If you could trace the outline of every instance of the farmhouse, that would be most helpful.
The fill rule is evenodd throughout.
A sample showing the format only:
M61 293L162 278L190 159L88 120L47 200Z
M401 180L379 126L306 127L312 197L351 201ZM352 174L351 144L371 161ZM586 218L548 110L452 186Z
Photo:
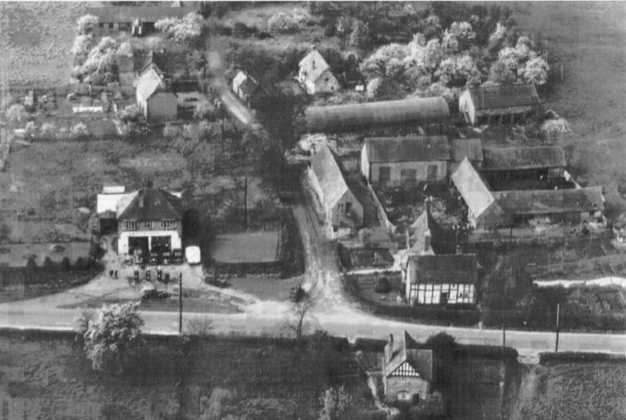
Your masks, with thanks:
M449 169L450 173L454 172L465 158L469 159L473 166L478 169L482 169L483 159L483 152L482 141L479 137L474 139L454 139L450 141L450 160Z
M440 183L445 181L447 174L447 166L450 156L447 138L443 136L426 137L366 138L364 144L361 155L361 172L373 186L388 187L393 187L397 186L410 187L426 182L431 183Z
M518 183L518 188L511 188L510 185L507 189L523 189L524 184L533 186L533 180L543 180L547 182L549 179L563 176L566 165L565 153L561 146L548 146L544 147L483 148L484 159L481 172L487 181L494 189L498 190L505 186L514 183Z
M397 403L409 405L416 405L421 400L426 400L431 390L431 384L433 380L434 364L432 349L420 349L418 344L405 330L404 335L395 339L392 334L384 350L383 363L384 373L383 377L384 391L387 403Z
M249 75L243 71L239 71L233 79L232 82L232 88L233 92L247 104L249 105L253 96L259 91L260 87L257 81Z
M477 263L475 254L451 254L447 255L410 255L404 272L407 302L411 305L441 305L474 304L476 300L475 288L478 280Z
M367 103L308 107L305 111L305 117L309 132L335 132L361 130L366 128L418 124L425 124L445 121L450 115L447 102L442 96L434 98L415 98L400 100L372 102Z
M499 205L492 192L482 177L475 169L469 159L465 158L451 176L452 183L463 200L467 208L467 216L469 225L473 228L480 229L485 229L494 228L500 226L508 221L508 217Z
M298 80L303 86L307 93L311 95L319 93L329 93L339 91L341 88L329 65L320 53L315 48L311 52L300 61L299 66Z
M532 114L536 114L541 105L536 89L534 84L516 84L512 85L499 85L466 90L459 98L459 110L464 116L467 122L473 125L480 123L490 123L493 118L499 118L500 122L503 122L504 117L509 117L512 123L516 117L522 118Z
M139 79L136 86L136 96L137 104L139 108L148 121L159 121L176 119L177 115L177 98L175 94L168 90L161 74L155 69L151 69L143 73Z
M323 145L319 151L311 158L311 163L309 171L311 182L318 198L323 207L327 224L333 228L335 234L341 227L353 229L362 223L364 211L363 206L348 186L339 165L337 158L327 145Z

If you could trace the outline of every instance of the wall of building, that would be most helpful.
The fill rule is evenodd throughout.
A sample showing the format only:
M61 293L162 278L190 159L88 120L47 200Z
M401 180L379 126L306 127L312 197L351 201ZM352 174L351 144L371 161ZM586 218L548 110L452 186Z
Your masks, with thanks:
M172 93L166 92L158 92L148 99L148 111L147 118L150 120L172 120L177 118L177 99Z
M337 80L329 68L315 81L315 93L329 93L336 92L340 90L340 86Z
M404 402L411 403L414 401L413 396L417 394L420 401L426 399L428 395L430 386L429 382L419 377L408 377L388 376L385 381L386 399L387 402ZM407 392L410 399L400 399L398 395L403 392Z
M471 98L470 92L466 90L459 98L459 112L467 114L472 125L476 124L475 123L476 117L476 113L473 102Z
M149 231L121 231L118 237L118 254L123 255L127 255L129 252L129 238L134 237L149 237L149 246L152 247L152 237L170 237L171 245L171 249L182 249L182 242L180 232L177 230L151 230ZM120 222L121 225L124 222Z
M360 170L362 175L369 181L370 181L370 165L368 159L368 151L367 146L368 145L364 144L362 150L360 158Z
M355 225L355 218L357 226L361 224L363 219L363 207L361 204L352 193L351 191L347 191L331 211L331 222L334 228L342 225L342 222L351 226ZM350 204L351 209L350 213L347 214L345 210L348 203Z
M414 181L416 185L423 182L440 183L445 182L447 175L447 167L448 163L445 161L433 161L429 162L413 162L371 163L369 166L369 173L371 177L370 182L373 185L380 185L380 167L390 167L390 179L387 185L392 186L402 186L402 170L416 170ZM432 165L436 168L436 174L434 178L428 179L429 169Z

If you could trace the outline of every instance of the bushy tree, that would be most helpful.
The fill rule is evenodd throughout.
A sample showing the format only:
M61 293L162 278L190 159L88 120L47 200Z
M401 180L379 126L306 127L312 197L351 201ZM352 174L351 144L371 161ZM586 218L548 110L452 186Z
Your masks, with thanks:
M142 112L136 104L125 106L125 108L119 112L118 116L120 120L124 123L136 123L140 121L143 116Z
M300 28L297 22L293 17L286 14L282 12L278 12L270 17L268 21L268 28L270 32L282 34L286 34L298 32Z
M167 18L159 20L155 25L155 28L163 33L176 42L183 43L191 42L199 38L202 32L203 23L204 23L202 16L195 12L191 12L181 19L175 18Z
M523 80L528 83L534 83L540 85L545 84L548 79L549 66L546 60L542 57L537 56L530 59L525 65L521 73Z
M84 312L77 322L78 331L82 333L84 338L84 346L87 357L92 363L92 368L99 371L111 369L114 373L122 373L133 354L141 345L140 329L145 323L138 313L139 302L131 302L124 304L104 305L97 313L89 312Z
M23 105L19 104L13 104L5 111L5 115L8 121L12 123L19 122L26 114L25 110Z
M72 47L71 52L74 57L75 63L77 65L82 65L85 61L90 51L94 45L94 39L92 35L79 35L74 39L74 43Z
M207 101L200 101L197 105L194 111L194 117L196 118L210 121L214 121L216 118L216 109L214 105Z
M363 53L369 49L371 41L371 36L368 24L363 22L359 20L355 20L352 26L352 31L350 37L350 45L356 48L359 52Z
M329 388L321 395L320 400L323 406L320 412L319 420L341 420L347 408L350 401L350 396L343 386Z
M79 122L71 127L70 130L70 138L76 139L78 138L85 137L89 135L89 130L85 123L81 122Z
M91 33L95 27L99 24L99 18L91 14L87 14L82 16L77 19L77 31L79 35L85 35Z

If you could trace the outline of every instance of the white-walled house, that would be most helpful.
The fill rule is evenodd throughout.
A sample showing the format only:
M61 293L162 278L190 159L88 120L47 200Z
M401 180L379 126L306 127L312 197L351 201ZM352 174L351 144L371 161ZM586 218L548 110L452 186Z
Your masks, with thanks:
M143 73L137 82L136 89L136 97L137 105L147 120L154 121L173 120L177 118L177 98L175 94L167 90L164 80L159 73L153 67Z
M313 95L319 93L330 93L338 91L342 88L334 75L329 65L320 53L314 49L299 63L298 81L302 84L307 93Z

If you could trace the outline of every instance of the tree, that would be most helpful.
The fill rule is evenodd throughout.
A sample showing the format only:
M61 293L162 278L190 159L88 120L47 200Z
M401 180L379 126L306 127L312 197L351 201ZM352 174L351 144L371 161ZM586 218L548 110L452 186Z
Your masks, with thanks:
M309 328L309 312L315 304L314 300L310 298L306 298L303 300L293 305L291 309L291 313L289 314L285 324L286 328L294 333L299 342L307 332Z
M79 35L85 35L91 33L95 27L99 24L99 18L91 14L87 14L82 16L77 19L77 31Z
M118 117L123 123L127 123L131 122L136 123L140 121L143 116L142 112L136 104L132 104L134 105L129 105L125 107L121 112L120 110Z
M350 37L350 45L354 46L360 53L363 53L369 49L370 44L371 40L371 36L368 24L363 22L359 20L355 20L352 26L352 31Z
M282 34L286 34L298 32L300 28L298 24L294 18L282 12L278 12L270 17L268 21L268 28L270 32Z
M214 105L207 101L200 101L197 105L194 111L194 117L197 118L210 121L214 121L216 118L216 110Z
M13 104L6 110L5 115L8 121L13 123L21 121L21 120L26 114L24 106L20 104Z
M78 330L84 336L84 347L87 357L92 363L92 369L100 371L111 369L114 373L122 373L136 350L140 348L142 342L140 334L140 329L145 323L138 313L139 302L130 302L125 304L103 305L102 309L96 313L90 312L83 313L76 321Z
M74 39L74 43L71 50L71 53L74 57L76 65L82 65L86 59L90 51L94 45L94 40L92 35L79 35Z
M341 420L345 412L350 401L350 397L343 385L342 386L329 388L321 395L320 400L323 406L320 412L319 420Z
M173 18L167 18L156 21L155 28L165 34L176 42L181 43L188 43L194 41L199 38L202 32L203 23L204 23L202 16L195 12L191 12L181 19Z
M547 62L544 58L537 56L538 57L531 58L525 65L521 73L523 80L528 83L534 83L540 85L545 84L548 79L549 66Z
M74 138L75 139L88 136L90 134L88 128L85 123L81 122L79 122L70 128L70 138Z

